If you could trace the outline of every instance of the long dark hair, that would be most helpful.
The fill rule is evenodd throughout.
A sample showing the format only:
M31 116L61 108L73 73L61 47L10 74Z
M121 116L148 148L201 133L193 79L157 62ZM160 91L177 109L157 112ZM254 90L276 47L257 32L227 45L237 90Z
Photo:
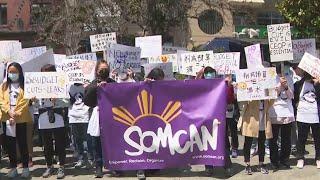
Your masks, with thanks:
M14 62L10 64L7 69L7 80L4 84L2 88L4 89L2 90L7 90L9 86L13 83L11 79L8 77L9 71L8 73L9 68L13 66L14 67L18 70L19 74L18 83L19 83L19 87L22 89L24 89L24 76L22 68L20 64L15 62Z
M209 66L207 66L207 68L206 66L204 70L201 78L204 79L205 79L205 76L204 75L208 73L212 73L217 74L216 70Z
M159 80L163 80L165 76L164 71L160 68L155 68L151 70L151 71L147 76L148 79Z
M106 64L108 67L109 69L109 65L106 60L101 60L97 62L95 69L95 78L99 77L98 76L98 73L100 72L97 72L100 65L102 64Z

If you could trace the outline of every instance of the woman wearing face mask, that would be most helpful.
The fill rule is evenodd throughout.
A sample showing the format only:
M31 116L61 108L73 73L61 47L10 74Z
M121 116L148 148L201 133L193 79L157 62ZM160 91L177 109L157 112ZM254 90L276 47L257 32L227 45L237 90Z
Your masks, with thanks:
M31 122L32 118L29 109L29 100L24 99L24 78L22 68L20 64L16 63L12 63L8 66L7 73L7 81L2 84L0 88L0 102L2 117L1 115L1 120L3 123L5 138L5 143L9 155L10 165L10 170L6 176L10 178L15 178L18 176L17 167L17 153L16 144L17 142L20 151L23 168L22 172L21 177L26 178L30 176L29 168L28 167L29 155L27 141L27 123Z
M228 126L226 123L226 130L225 143L226 149L225 164L224 169L225 167L225 173L228 177L232 176L232 170L231 168L232 164L229 154L230 156L230 144L228 136L228 130L227 132ZM197 75L196 79L212 79L217 78L217 75L216 70L211 67L208 66L208 67L203 68ZM205 169L207 176L212 176L213 174L213 166L206 165L205 168ZM226 83L228 83L228 86L231 85L231 79L227 78L226 79ZM233 90L231 94L231 95L230 94L228 89L227 95L229 96L232 96L232 98L234 97ZM231 88L233 89L233 87Z
M304 160L305 146L310 128L311 127L314 140L315 148L315 158L318 170L320 167L320 124L319 120L320 98L320 87L319 80L313 79L311 75L307 73L304 73L304 77L300 81L296 82L294 86L295 90L294 95L294 102L297 114L296 120L297 122L298 131L297 154L298 163L297 161L297 167L301 169L304 167Z
M85 92L83 101L85 105L89 106L91 109L90 118L88 126L88 134L90 134L92 138L93 147L96 165L96 178L103 178L103 174L102 167L103 169L102 151L100 135L99 118L97 103L97 92L98 88L104 84L109 83L115 83L114 79L109 78L109 66L106 61L102 60L97 63L95 71L95 75L96 79L90 84L86 86L85 87ZM119 173L114 171L114 175L119 175Z

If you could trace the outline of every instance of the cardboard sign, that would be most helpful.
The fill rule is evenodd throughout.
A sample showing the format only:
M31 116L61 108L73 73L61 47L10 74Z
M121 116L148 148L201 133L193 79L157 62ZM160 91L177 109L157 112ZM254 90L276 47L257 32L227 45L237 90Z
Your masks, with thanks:
M315 78L320 78L320 59L308 53L305 53L298 67L305 71Z
M68 59L75 59L88 60L92 60L97 61L97 58L96 53L85 53L81 54L78 54L65 57Z
M260 68L264 67L262 65L262 58L261 53L260 44L254 44L256 45L249 46L244 48L245 50L247 66L248 69Z
M20 63L26 62L31 60L37 57L38 57L47 51L47 50L46 46L39 46L41 47L37 47L25 48L20 51Z
M213 56L213 62L212 67L216 70L218 74L235 74L238 69L239 71L240 65L240 52L232 52L228 53L214 53Z
M300 39L298 40L294 40L292 41L293 45L293 51L294 59L294 63L298 63L300 62L302 58L305 53L306 52L314 56L317 56L316 47L316 43L315 39Z
M178 63L177 54L165 54L167 55L163 55L154 57L150 57L148 58L148 62L149 64L154 63L166 63L171 62L173 67L173 72L179 72L178 69Z
M293 61L293 54L291 37L290 24L286 23L287 24L282 24L268 25L267 27L268 31L268 35L270 54L271 62Z
M131 68L134 72L141 72L141 60L140 62L141 49L136 47L127 46L119 44L111 44L113 45L106 49L106 57L110 66L111 71L112 70L116 69L118 73L119 72L122 73L126 73L127 69Z
M19 62L20 60L20 56L19 52L22 50L22 46L20 42L18 41L0 41L0 62Z
M114 32L110 33L101 34L91 35L90 38L91 50L92 52L105 51L108 46L108 44L112 43L116 44L117 42L116 37L116 33Z
M22 64L21 65L23 69L24 72L40 72L42 67L45 65L50 64L54 65L55 63L55 61L53 51L51 48L50 50L49 50L41 55L29 61Z
M173 74L172 63L170 62L166 63L157 63L147 64L143 65L145 73L145 77L147 77L147 75L153 70L151 69L158 68L159 68L163 70L165 75L165 80L172 80L174 79Z
M162 55L162 37L161 35L157 35L157 36L136 37L135 40L135 46L141 48L141 58L146 58L151 57L158 56Z
M67 77L65 73L53 72L26 72L25 75L24 94L24 98L29 99L36 97L37 98L69 98L68 89L68 81Z
M267 99L275 99L277 98L277 94L275 90L276 86L277 86L276 79L277 75L276 70L276 68L263 68L261 69L244 69L238 70L236 74L237 86L237 100L240 101L264 100Z
M179 70L180 74L195 76L203 67L210 66L214 64L213 62L214 56L212 51L203 51L201 52L197 52L185 53L181 54L181 61L180 68Z
M179 50L187 51L187 48L180 47L166 46L162 46L162 53L163 55L170 54L176 54L178 51Z
M96 61L89 60L73 59L67 59L64 61L56 62L56 66L57 72L61 72L66 73L69 79L68 80L69 83L71 84L78 83L82 83L82 84L90 82L93 80L94 80L95 72Z

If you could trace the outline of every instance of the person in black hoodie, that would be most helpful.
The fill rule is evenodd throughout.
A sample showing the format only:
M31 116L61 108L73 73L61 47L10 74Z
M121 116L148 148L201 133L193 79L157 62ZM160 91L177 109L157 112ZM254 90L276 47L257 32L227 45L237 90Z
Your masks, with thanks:
M96 78L93 82L88 85L85 86L85 91L84 98L83 100L85 105L90 106L91 110L90 116L92 116L92 110L97 107L97 91L100 86L107 83L115 83L115 81L109 77L110 72L108 64L105 60L102 60L98 62L97 63L95 71L95 78ZM103 165L102 154L101 140L99 135L95 136L92 136L92 140L95 159L96 165L96 178L101 178L103 177L103 173L102 169ZM89 125L90 127L90 123L89 121Z

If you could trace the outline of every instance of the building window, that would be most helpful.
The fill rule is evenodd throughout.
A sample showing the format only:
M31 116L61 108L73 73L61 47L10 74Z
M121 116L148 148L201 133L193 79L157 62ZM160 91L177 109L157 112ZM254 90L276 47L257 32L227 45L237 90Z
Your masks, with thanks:
M262 12L257 15L257 23L258 25L262 25L279 24L284 22L284 21L283 17L279 14L281 13L275 12Z
M41 24L45 19L45 15L49 13L50 4L48 3L35 3L31 5L31 24Z
M214 10L206 10L199 16L198 20L198 24L200 28L204 33L209 34L215 34L219 32L222 28L224 23L223 19L220 13Z
M7 4L0 4L0 25L6 25L7 23Z

